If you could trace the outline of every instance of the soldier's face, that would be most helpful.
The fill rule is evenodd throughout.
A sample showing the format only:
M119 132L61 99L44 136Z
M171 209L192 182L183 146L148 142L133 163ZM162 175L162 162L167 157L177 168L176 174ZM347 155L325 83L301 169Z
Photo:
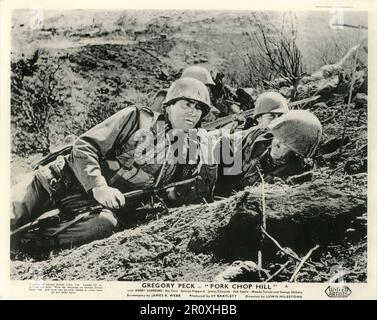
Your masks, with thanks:
M174 129L179 128L187 131L194 128L201 118L202 112L197 102L184 100L179 100L171 105L167 107L167 111L169 119Z
M272 121L280 116L280 114L276 113L266 113L257 118L258 126L261 128L267 128L267 127Z
M280 161L287 159L292 151L290 148L281 142L280 142L278 138L274 137L272 141L270 154L272 158L272 159Z

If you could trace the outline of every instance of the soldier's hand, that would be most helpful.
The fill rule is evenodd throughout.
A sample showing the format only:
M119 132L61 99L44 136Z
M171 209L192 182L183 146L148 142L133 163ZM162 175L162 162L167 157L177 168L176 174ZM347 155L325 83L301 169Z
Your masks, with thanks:
M118 189L107 186L104 186L100 187L96 187L92 189L93 195L96 200L101 204L106 207L110 209L119 209L119 208L124 206L125 204L125 200L124 196Z
M172 187L166 190L167 194L169 200L174 201L178 200L177 199L177 194L175 188L176 187Z

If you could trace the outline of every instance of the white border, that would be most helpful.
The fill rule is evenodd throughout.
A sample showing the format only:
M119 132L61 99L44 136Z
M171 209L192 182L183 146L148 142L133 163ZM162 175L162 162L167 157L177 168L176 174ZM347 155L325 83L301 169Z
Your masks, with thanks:
M300 10L328 10L335 7L341 7L346 11L368 11L369 56L369 82L368 139L368 262L368 284L347 284L352 291L351 299L377 299L376 260L377 256L376 243L377 220L375 214L377 189L376 185L377 153L377 130L376 89L377 79L376 54L377 14L377 1L372 0L314 1L277 1L273 0L255 1L204 1L200 0L182 1L161 0L157 1L148 0L128 1L118 1L114 0L100 1L66 0L61 2L45 0L41 1L1 0L1 32L0 53L1 69L0 96L1 100L0 115L1 148L0 169L0 177L2 177L0 209L0 298L19 299L76 299L80 298L99 299L107 298L126 299L125 289L131 287L140 288L140 283L130 282L100 282L103 286L103 292L99 294L79 294L59 296L48 294L39 294L33 293L28 290L29 281L10 281L9 276L10 271L9 250L9 214L10 184L10 52L10 25L11 9L27 9L36 6L46 9L101 9L106 10L115 9L150 9L249 10L273 10L277 11ZM317 284L298 283L289 285L289 289L304 291L304 299L326 299L325 291L327 283ZM284 284L276 284L278 288L283 288ZM74 281L79 284L83 281Z

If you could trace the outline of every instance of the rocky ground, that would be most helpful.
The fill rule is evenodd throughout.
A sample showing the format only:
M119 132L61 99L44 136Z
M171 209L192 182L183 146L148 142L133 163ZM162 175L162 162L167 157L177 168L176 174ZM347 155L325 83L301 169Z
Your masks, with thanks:
M255 186L237 194L228 199L205 205L198 205L172 209L167 214L135 228L114 234L112 237L75 248L54 253L46 261L13 261L12 276L19 279L29 279L34 276L29 272L31 267L41 269L46 279L117 280L184 280L212 281L218 273L225 270L235 260L256 261L259 232L261 189ZM321 246L311 258L314 265L305 268L297 281L325 281L329 279L332 268L340 265L347 274L346 280L365 281L366 253L366 173L345 177L329 175L325 170L316 173L314 181L296 185L279 184L267 186L266 193L267 231L284 247L289 247L300 256L316 245ZM264 268L271 272L288 259L278 254L278 250L268 238L262 248L265 263ZM279 277L285 281L295 265L292 260L292 265ZM243 279L248 280L247 272Z
M265 186L265 196L267 220L267 232L297 258L287 257L267 236L260 246L260 226L262 187L249 188L226 199L218 200L214 203L176 208L139 226L118 233L109 238L71 249L51 253L44 261L20 254L13 255L11 275L15 279L30 279L35 268L42 270L44 279L87 280L177 280L212 281L236 261L244 261L244 270L233 278L240 281L258 281L265 280L288 261L286 268L272 279L278 281L288 281L301 258L312 248L319 245L295 280L305 282L325 282L340 268L345 272L344 279L349 282L365 282L367 275L366 239L367 203L367 105L354 99L348 111L345 97L324 104L309 104L305 108L315 113L323 124L324 131L318 157L319 168L314 174L312 181L300 183L288 182ZM181 13L145 17L137 14L124 13L117 16L116 23L106 24L95 13L87 24L71 17L71 24L63 23L65 18L51 14L43 30L25 31L20 18L14 20L14 28L21 36L14 42L13 61L24 59L19 43L24 37L29 39L27 49L39 48L41 53L39 63L51 64L57 59L61 62L64 75L62 85L70 90L66 99L76 123L76 134L100 121L95 112L99 107L110 114L131 104L150 104L157 90L166 87L176 78L183 67L193 63L200 63L212 69L226 70L222 40L238 37L247 25L244 18L232 13L225 19L220 13L189 16ZM13 154L12 159L12 183L17 183L41 155L33 154L26 157ZM52 143L59 141L68 132L59 121L51 130ZM264 272L255 273L247 264L251 261L257 262L257 250L262 249ZM176 18L181 14L181 19L194 19L198 24L183 28ZM206 30L200 38L196 36L197 27ZM217 24L225 31L224 35L213 26ZM344 124L347 116L348 120L343 140Z

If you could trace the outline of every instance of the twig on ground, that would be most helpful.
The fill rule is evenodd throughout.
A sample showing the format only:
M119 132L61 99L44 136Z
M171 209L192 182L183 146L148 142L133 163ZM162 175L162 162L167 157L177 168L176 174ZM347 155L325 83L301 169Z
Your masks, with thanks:
M262 232L278 247L280 251L281 251L288 256L292 257L294 259L299 262L301 261L297 254L292 250L290 249L294 254L293 254L281 246L277 240L275 239L263 229L262 228ZM305 262L307 265L312 267L316 268L317 266L311 263L307 262Z
M368 146L367 142L366 144L364 144L360 147L357 148L356 153L357 153L368 147Z
M337 115L335 111L334 114L328 118L323 120L321 123L323 124L321 125L323 125L332 121Z
M265 182L263 178L263 176L258 167L257 166L258 173L261 179L262 183L262 218L261 235L260 246L258 252L258 264L259 268L262 268L262 249L264 241L264 235L263 230L266 230L266 212L265 193Z
M273 274L267 279L266 280L265 282L269 282L270 281L276 276L280 273L287 267L290 262L289 259L285 264L281 265L281 267Z
M289 281L290 282L296 282L296 278L300 270L306 261L307 260L308 260L312 253L319 248L319 245L317 245L311 249L304 257L299 264Z
M136 49L138 49L146 53L158 61L161 62L161 60L157 57L145 49L140 47L136 47Z
M343 279L343 277L350 274L352 274L348 271L341 270L341 271L331 277L328 281L328 282L332 283L336 283L338 279L341 279L341 282L345 281Z
M285 180L289 183L294 184L298 182L300 182L300 178L303 178L308 177L316 172L314 171L316 170L311 170L297 175L293 175L286 179L288 180Z

